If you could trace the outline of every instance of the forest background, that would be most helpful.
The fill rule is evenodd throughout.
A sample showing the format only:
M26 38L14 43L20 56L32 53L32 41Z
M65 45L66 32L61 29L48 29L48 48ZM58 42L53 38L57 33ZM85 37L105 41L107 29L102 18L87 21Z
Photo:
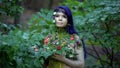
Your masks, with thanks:
M120 1L118 0L63 0L30 0L0 0L0 68L42 68L42 65L44 62L51 54L50 52L47 53L41 48L43 44L43 40L45 36L49 34L55 28L51 28L55 25L52 22L52 18L51 18L53 11L52 9L56 6L61 5L69 6L69 7L72 11L74 18L75 26L77 30L79 33L79 35L82 39L86 48L87 56L85 60L85 68L119 68L120 66L120 57L119 59L120 53L120 5ZM35 51L30 47L34 46L34 45L39 47L41 51L37 52L33 52Z

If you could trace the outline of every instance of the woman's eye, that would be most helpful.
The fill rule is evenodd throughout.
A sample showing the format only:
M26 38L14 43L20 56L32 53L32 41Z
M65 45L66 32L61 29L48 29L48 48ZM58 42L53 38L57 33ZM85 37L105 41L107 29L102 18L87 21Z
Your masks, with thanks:
M55 15L55 17L59 17L59 15Z
M67 18L67 16L65 15L62 16L65 18Z
M60 17L60 16L64 18L68 18L67 17L66 15L62 15L56 14L55 17Z

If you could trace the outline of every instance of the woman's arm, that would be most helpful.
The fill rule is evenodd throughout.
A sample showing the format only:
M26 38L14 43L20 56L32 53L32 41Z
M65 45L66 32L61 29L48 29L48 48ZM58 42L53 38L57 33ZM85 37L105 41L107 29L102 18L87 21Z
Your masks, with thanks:
M78 52L77 59L78 60L72 60L64 57L60 55L56 55L56 54L51 57L53 58L64 63L73 68L84 68L84 54L82 46L81 48L77 49L76 50L77 54Z

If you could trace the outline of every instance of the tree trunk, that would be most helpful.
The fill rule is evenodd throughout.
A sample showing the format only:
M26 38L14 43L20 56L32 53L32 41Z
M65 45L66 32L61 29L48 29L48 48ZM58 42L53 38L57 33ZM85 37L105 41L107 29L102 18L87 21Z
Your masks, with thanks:
M20 17L21 13L17 12L16 13L16 14L14 18L14 24L16 27L18 23L19 25ZM18 6L21 6L22 4L23 3L18 0L17 0L16 4L17 2Z

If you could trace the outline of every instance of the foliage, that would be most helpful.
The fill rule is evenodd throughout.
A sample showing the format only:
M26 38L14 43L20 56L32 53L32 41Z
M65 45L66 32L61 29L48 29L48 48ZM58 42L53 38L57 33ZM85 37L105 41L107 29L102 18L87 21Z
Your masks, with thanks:
M53 54L59 54L64 56L68 58L75 59L76 59L77 52L76 54L75 51L76 50L74 50L76 46L77 46L76 41L74 37L74 35L70 35L65 32L66 33L62 32L62 34L58 34L57 32L54 33L49 35L44 38L44 48L47 52L51 52ZM77 41L77 42L80 46L80 42Z
M0 56L1 54L0 59L0 65L4 66L1 68L42 68L42 64L43 64L45 59L49 57L51 55L50 53L46 53L41 47L39 50L39 52L35 52L33 47L34 46L42 47L43 45L43 40L44 36L45 36L50 32L46 30L52 26L48 26L48 25L52 25L51 20L53 19L50 19L51 13L53 11L48 12L48 10L42 10L36 14L36 15L29 21L33 23L29 23L30 27L26 30L23 31L17 28L13 29L15 30L11 30L6 34L0 33ZM46 17L47 15L47 19Z
M115 55L119 52L120 46L119 47L120 39L120 33L119 35L120 29L119 30L120 24L120 22L119 24L120 20L120 1L116 0L86 0L83 2L77 2L77 0L73 1L74 0L67 0L61 5L66 5L70 7L72 10L74 15L75 15L74 19L76 28L77 28L81 36L81 37L85 37L86 41L87 40L86 44L91 45L99 46L105 49L104 51L103 49L104 54L102 55L100 54L94 49L95 54L96 52L97 58L102 66L102 68L105 68L105 66L111 67L113 67L111 68L119 66L118 60L116 60L118 56Z
M95 61L93 65L93 67L91 64L86 67L96 68L97 66L98 65L103 68L109 68L109 67L113 68L117 68L119 65L116 54L119 52L120 46L119 47L120 40L119 42L120 36L120 28L119 30L120 24L119 25L120 19L120 8L119 1L115 0L114 1L110 0L111 1L105 0L86 0L83 2L78 2L78 0L67 0L61 5L65 5L69 6L72 11L73 12L75 25L78 31L80 36L85 38L86 40L86 44L94 46L99 46L105 49L104 51L103 49L104 54L99 54L94 48L94 51L97 56L93 56L94 58L97 57L98 64L94 64L97 62ZM52 53L49 52L47 53L41 48L43 45L43 40L46 35L49 35L49 33L52 33L55 27L53 23L52 22L52 17L51 19L52 13L52 11L51 10L43 9L41 11L35 14L28 24L29 26L29 28L25 30L21 30L17 28L12 29L7 27L7 25L1 24L0 23L0 28L6 28L7 30L11 30L6 34L3 34L3 32L0 32L0 64L5 67L2 68L41 68L43 63L44 63L44 60L49 57ZM9 15L14 15L12 11L12 10L5 12L1 12ZM41 47L40 48L41 49L37 52L35 52L33 46ZM16 0L11 0L13 1L11 2L16 2ZM3 0L1 0L0 3L3 3ZM7 1L6 3L10 6ZM10 8L13 7L12 5ZM10 2L9 2L10 4L12 3ZM8 7L7 11L9 9ZM1 11L4 9L0 10Z
M23 9L20 4L22 1L23 0L0 0L0 14L4 15L13 16L13 17L18 14L22 12L23 10Z
M2 23L0 21L0 32L2 32L2 34L6 34L7 33L11 30L15 29L15 26L11 24L7 25L8 24Z

